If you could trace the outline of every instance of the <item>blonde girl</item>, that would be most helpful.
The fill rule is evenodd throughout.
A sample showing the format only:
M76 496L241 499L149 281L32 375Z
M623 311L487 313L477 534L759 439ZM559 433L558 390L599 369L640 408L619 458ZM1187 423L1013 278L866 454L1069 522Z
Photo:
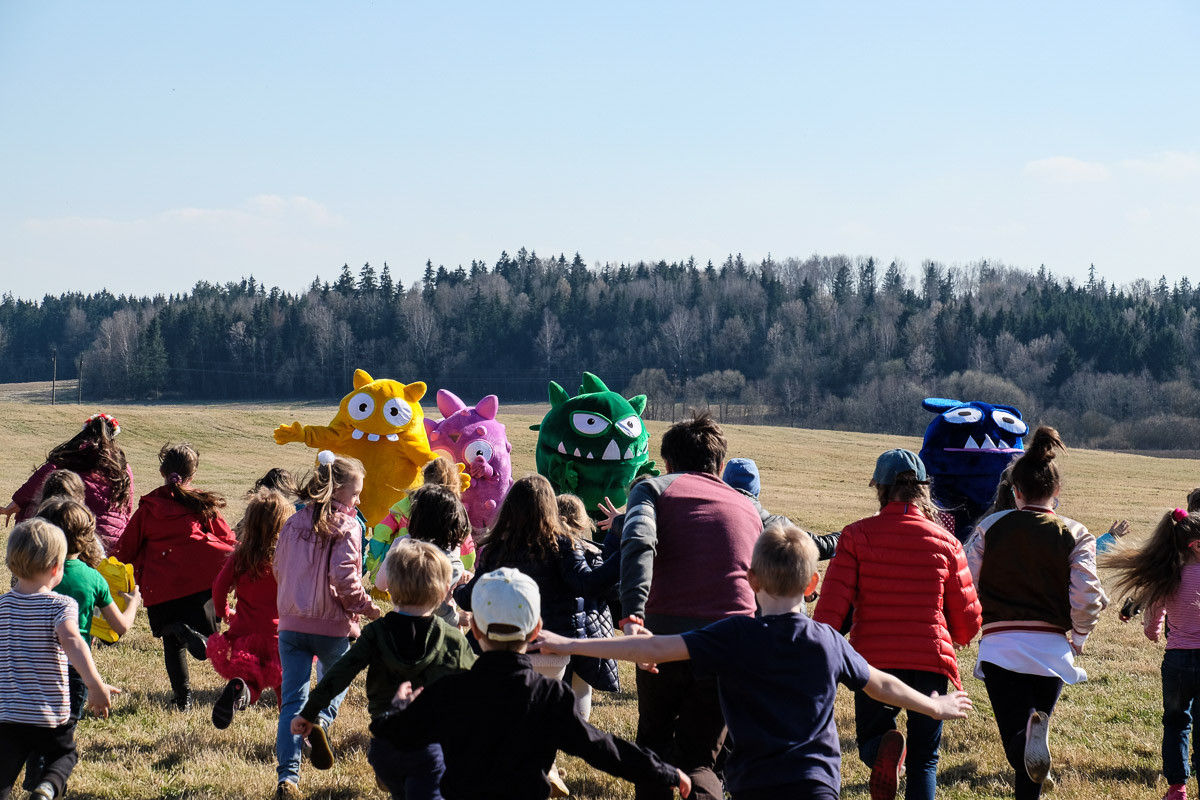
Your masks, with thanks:
M375 620L381 611L371 600L361 582L362 568L361 529L355 515L365 473L359 460L338 456L328 450L318 453L318 467L302 484L297 494L301 507L282 527L274 553L274 574L278 585L277 598L280 661L282 670L282 702L276 741L278 798L297 797L302 738L291 734L290 724L308 698L314 656L326 671L349 650L350 639L359 637L359 615ZM343 691L321 713L310 737L312 766L328 770L333 760L326 731L345 695Z

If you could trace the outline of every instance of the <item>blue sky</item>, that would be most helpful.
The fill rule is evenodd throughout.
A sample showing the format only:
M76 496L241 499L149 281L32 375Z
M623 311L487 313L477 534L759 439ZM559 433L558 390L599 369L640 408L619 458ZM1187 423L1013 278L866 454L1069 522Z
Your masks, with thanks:
M525 246L543 255L580 251L589 263L641 259L803 257L815 252L900 258L914 270L925 257L951 264L984 259L1082 277L1093 261L1101 274L1118 281L1200 274L1200 5L1192 3L464 3L454 4L253 2L91 4L13 0L0 7L0 289L28 298L67 290L148 293L185 291L200 279L223 282L247 275L294 290L368 260L410 283L428 258L451 267Z

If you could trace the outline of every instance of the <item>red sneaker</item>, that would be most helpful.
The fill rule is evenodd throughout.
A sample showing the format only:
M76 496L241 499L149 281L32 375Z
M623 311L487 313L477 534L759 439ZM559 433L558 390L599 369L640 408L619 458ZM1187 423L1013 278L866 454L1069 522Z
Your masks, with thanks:
M869 786L871 800L895 800L906 752L905 737L897 730L892 730L885 733L882 737L870 775Z

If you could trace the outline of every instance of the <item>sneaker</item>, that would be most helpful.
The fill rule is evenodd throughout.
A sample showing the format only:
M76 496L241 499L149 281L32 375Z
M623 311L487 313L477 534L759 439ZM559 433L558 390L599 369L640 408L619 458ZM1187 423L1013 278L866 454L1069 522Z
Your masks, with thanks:
M301 793L297 783L292 781L280 781L277 787L275 794L275 800L299 800Z
M870 800L895 800L906 753L905 736L897 730L892 730L885 733L880 742L869 780Z
M316 724L307 737L311 746L310 762L315 769L322 770L328 770L333 766L334 758L326 728L321 724Z
M191 706L191 695L190 690L185 690L182 692L176 693L173 698L173 703L176 709L183 712L190 710Z
M1186 800L1187 798L1186 783L1181 783L1179 784L1171 784L1163 798L1163 800Z
M53 784L47 781L42 781L32 790L29 796L30 800L54 800L55 796L55 790Z
M564 798L570 796L569 789L559 774L556 763L552 764L547 777L551 787L550 798Z
M1043 783L1049 772L1051 763L1051 757L1048 745L1049 714L1035 710L1031 710L1026 731L1026 739L1024 751L1024 761L1026 772L1032 781L1039 784Z
M240 679L236 678L229 681L213 707L212 720L215 727L222 730L229 727L236 711L241 710L247 707L249 698L249 693L245 683Z

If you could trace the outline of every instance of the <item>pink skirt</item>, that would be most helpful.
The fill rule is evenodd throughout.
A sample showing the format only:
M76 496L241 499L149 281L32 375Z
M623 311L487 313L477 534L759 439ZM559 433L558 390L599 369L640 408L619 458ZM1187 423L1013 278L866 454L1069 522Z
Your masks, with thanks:
M226 633L215 633L207 639L207 656L215 671L226 680L240 678L245 682L251 693L250 703L256 703L263 689L272 688L278 696L281 680L281 670L277 634L250 634L232 638Z

